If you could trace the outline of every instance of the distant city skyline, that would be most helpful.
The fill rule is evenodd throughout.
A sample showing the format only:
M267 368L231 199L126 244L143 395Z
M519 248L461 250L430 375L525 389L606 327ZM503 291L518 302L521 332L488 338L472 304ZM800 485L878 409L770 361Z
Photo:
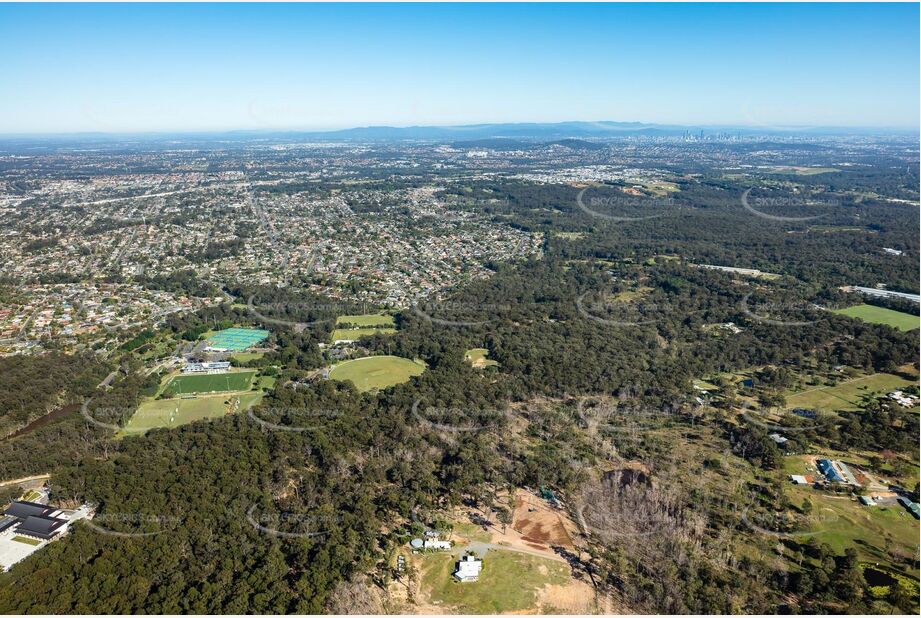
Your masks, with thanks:
M442 126L515 122L618 121L656 124L756 127L919 127L919 4L521 5L294 5L290 4L102 5L40 5L0 4L0 85L0 134L95 132L177 132L247 130L332 130L364 126Z

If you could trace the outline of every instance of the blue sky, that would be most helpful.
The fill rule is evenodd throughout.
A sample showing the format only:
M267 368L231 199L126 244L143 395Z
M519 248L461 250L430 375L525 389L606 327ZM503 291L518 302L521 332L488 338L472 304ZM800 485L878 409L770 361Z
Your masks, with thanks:
M95 131L162 131L280 128L322 129L379 124L395 125L533 121L605 120L687 124L917 127L919 110L919 8L917 4L698 5L694 4L626 5L275 5L257 4L159 5L6 5L0 7L0 133Z

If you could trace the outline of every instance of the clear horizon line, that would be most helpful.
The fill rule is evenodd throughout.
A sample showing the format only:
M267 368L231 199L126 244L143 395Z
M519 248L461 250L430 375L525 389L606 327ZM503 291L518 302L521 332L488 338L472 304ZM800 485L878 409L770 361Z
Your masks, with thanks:
M95 131L91 130L74 131L62 130L6 132L0 131L0 138L106 135L116 136L147 135L175 135L245 133L330 133L366 129L461 129L469 127L485 127L507 125L542 125L549 126L569 124L600 124L605 123L626 125L631 124L652 128L660 127L673 128L704 128L728 130L732 129L774 131L859 130L872 130L905 132L912 131L921 133L921 126L844 124L834 125L794 124L780 124L776 125L663 122L651 122L628 120L586 120L530 121L473 122L450 124L357 124L332 127L310 128L278 127L250 127L162 129L130 129L114 131L106 130Z

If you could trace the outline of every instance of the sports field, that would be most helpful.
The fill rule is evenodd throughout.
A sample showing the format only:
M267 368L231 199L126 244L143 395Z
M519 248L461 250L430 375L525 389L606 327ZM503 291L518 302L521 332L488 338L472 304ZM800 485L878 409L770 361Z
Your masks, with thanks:
M411 377L421 375L425 369L424 365L410 360L394 356L373 356L346 361L335 366L329 373L329 379L341 381L351 381L359 391L363 392L375 389L381 389L408 381Z
M372 327L368 328L340 329L333 330L330 340L333 342L338 341L355 341L362 337L373 335L378 333L387 334L396 332L395 328L377 328Z
M881 307L863 304L836 310L832 312L868 322L887 325L900 330L907 331L919 328L921 322L917 316Z
M207 339L207 343L209 347L234 351L240 351L245 350L253 346L267 338L270 333L266 330L241 328L231 328L216 332Z
M204 419L223 416L232 410L236 397L223 395L182 399L178 398L148 401L141 404L138 409L124 427L123 433L128 434L143 433L150 429L159 427L170 428Z
M185 394L230 391L242 391L249 390L252 379L256 372L251 370L241 372L232 372L217 374L181 375L174 378L166 385L164 392L178 395Z
M349 328L338 328L333 331L330 338L331 342L340 341L355 341L362 337L378 333L387 334L396 332L394 317L389 314L380 313L376 314L345 315L337 317L336 325L349 325Z
M787 395L786 400L786 408L795 408L799 407L826 412L832 412L836 410L856 410L863 395L867 394L884 393L918 383L893 374L879 373L842 382L835 386L817 387Z
M361 327L376 326L393 327L395 324L393 316L389 314L380 313L376 314L343 315L336 318L336 325L345 324L349 324Z

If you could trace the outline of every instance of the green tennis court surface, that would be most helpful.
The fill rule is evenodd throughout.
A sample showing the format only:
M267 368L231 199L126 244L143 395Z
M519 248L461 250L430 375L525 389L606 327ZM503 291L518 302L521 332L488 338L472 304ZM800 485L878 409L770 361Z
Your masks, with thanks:
M216 332L207 340L207 344L212 348L223 349L233 351L241 351L249 348L266 339L270 333L266 330L239 328L231 328Z

